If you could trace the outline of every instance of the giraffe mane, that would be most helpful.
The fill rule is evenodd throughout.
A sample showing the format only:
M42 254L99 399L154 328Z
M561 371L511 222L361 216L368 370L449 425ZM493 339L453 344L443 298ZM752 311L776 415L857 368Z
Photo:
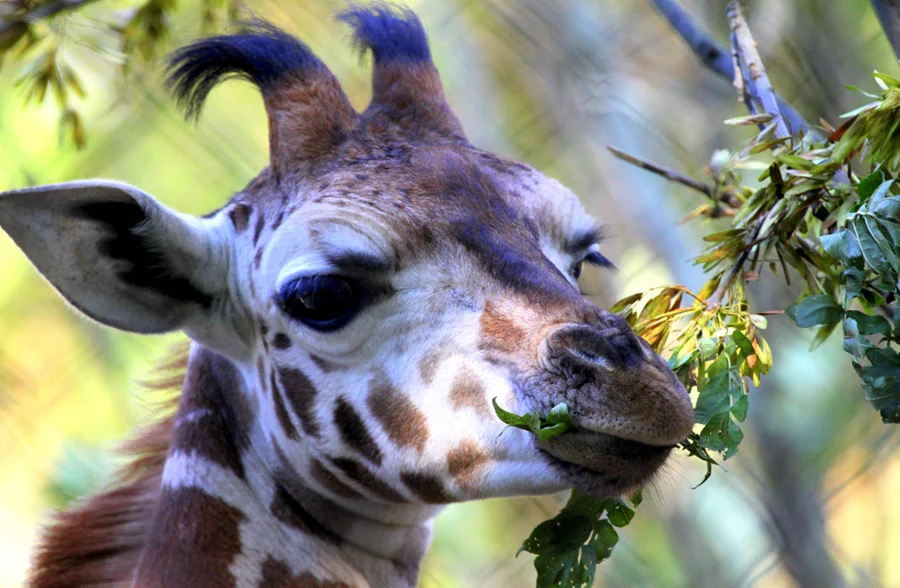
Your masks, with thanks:
M118 453L131 459L119 468L108 489L56 513L44 530L32 567L28 585L32 587L114 585L130 583L146 540L159 493L163 470L172 435L176 409L185 375L188 351L187 345L173 352L172 359L158 367L159 378L141 384L148 389L166 393L158 408L160 417L140 430L119 448Z

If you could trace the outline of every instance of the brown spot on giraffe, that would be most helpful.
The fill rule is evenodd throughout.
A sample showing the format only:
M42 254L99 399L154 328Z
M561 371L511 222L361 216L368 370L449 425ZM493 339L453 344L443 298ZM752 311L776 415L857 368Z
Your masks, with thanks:
M340 538L327 528L314 517L282 486L278 485L269 510L277 520L303 533L313 535L334 544L340 544Z
M285 215L285 210L283 207L278 213L271 225L271 229L274 230L278 228L282 223L284 219Z
M426 416L415 405L408 397L395 389L385 376L380 376L371 384L367 402L372 413L381 423L391 440L399 446L410 446L416 449L421 455L424 451L429 434Z
M256 416L254 409L243 390L238 387L241 377L232 363L218 355L205 349L197 352L190 365L176 419L180 425L175 430L172 441L172 447L188 452L192 451L205 458L232 471L240 478L245 477L241 454L248 441L248 431ZM201 414L206 415L202 420L195 417Z
M480 318L480 328L481 326L479 345L482 349L494 350L506 353L513 353L521 349L522 343L527 338L527 334L522 328L509 318L500 313L493 302L488 301Z
M265 216L261 211L258 215L257 222L255 226L252 243L255 247L257 245L260 237L265 226Z
M269 328L265 322L261 322L259 327L260 335L260 340L262 344L264 350L267 354L269 352L269 348L268 339Z
M321 462L317 459L313 458L311 461L311 474L314 479L326 489L337 495L349 498L358 499L364 498L359 492L346 484L341 480Z
M247 228L253 210L251 206L242 202L237 203L230 209L228 214L234 227L236 232L241 233Z
M470 440L465 440L449 452L447 458L448 469L450 473L455 479L458 485L463 488L471 485L478 471L488 460L488 456L480 447L477 442Z
M376 442L372 437L365 423L359 414L347 400L344 396L339 396L333 415L334 422L339 431L344 442L372 463L376 465L382 465L383 455Z
M349 584L341 582L317 579L311 572L307 571L295 576L288 565L281 561L269 556L262 565L262 578L258 588L351 588Z
M259 584L259 588L273 587L294 588L299 588L300 585L294 582L294 574L287 564L277 559L270 555L263 563L261 570L261 580Z
M292 368L278 367L278 376L283 388L286 398L300 421L301 427L306 434L318 437L320 433L320 427L314 412L315 401L317 392L311 381L300 371Z
M379 498L387 502L398 503L407 502L407 499L393 488L383 481L375 476L368 468L361 463L351 458L339 458L331 460L334 465L350 478L371 492Z
M466 367L462 367L455 377L450 392L450 398L452 405L455 410L459 410L468 407L485 414L490 414L485 409L488 407L486 397L486 392L483 384L477 374L471 369Z
M434 504L446 504L456 500L447 491L439 477L419 472L401 472L401 479L406 486L420 499L425 503Z
M341 369L341 366L333 362L331 362L315 354L310 354L309 356L311 360L322 372L327 373L331 373L340 369Z
M274 370L271 374L271 390L275 413L280 424L285 433L290 439L295 440L299 439L299 435L297 430L287 413L286 408L276 381Z
M426 385L430 385L434 378L440 365L443 356L439 349L437 349L425 354L419 361L419 369L421 378Z
M272 344L276 349L283 350L289 349L292 345L291 339L284 333L279 332L275 334L273 339Z
M208 494L197 488L185 487L163 490L158 500L156 513L149 534L149 538L143 552L134 577L134 585L142 586L233 586L236 580L227 567L241 553L242 547L239 526L246 516L219 498Z
M265 360L263 355L258 355L256 363L256 369L259 380L260 385L260 389L265 395L268 388L266 384L266 377Z

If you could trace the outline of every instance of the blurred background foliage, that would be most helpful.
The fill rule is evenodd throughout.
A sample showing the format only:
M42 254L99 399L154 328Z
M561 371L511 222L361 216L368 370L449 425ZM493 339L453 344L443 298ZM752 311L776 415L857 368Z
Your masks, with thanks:
M655 286L678 283L697 291L705 280L691 260L703 251L702 235L716 231L715 220L676 223L699 204L698 195L611 157L607 144L702 179L712 151L745 142L753 129L722 126L721 120L746 114L728 83L704 68L646 0L423 0L408 2L425 24L447 92L474 144L520 159L569 185L609 228L605 253L620 269L615 273L586 270L582 281L585 292L601 305ZM811 335L783 317L771 317L766 335L776 360L769 376L754 390L741 453L696 491L704 470L697 460L678 457L645 498L641 514L626 530L613 558L598 568L598 583L605 586L900 586L900 480L899 433L870 408L837 336L809 354ZM266 120L259 95L247 85L227 84L212 95L196 128L183 123L162 89L159 56L246 11L271 20L307 41L339 77L356 107L364 108L369 94L368 64L360 65L334 15L333 1L66 1L79 9L33 23L34 42L20 55L29 38L19 37L0 68L0 190L89 177L111 177L133 183L180 210L201 215L218 207L266 164ZM138 385L181 337L145 337L104 330L75 315L33 270L5 234L0 238L0 587L21 584L40 525L50 511L102 485L117 462L111 450L134 427L152 418L154 398ZM810 121L838 122L838 115L860 105L859 95L842 89L847 83L870 89L872 69L897 75L897 61L867 0L749 0L748 17L775 88ZM529 556L512 557L531 527L556 513L563 496L480 502L449 507L437 520L435 540L421 575L422 586L529 586L535 579ZM754 309L783 309L799 291L770 278L747 284ZM723 1L685 0L684 6L719 43L728 44ZM20 14L51 3L5 0L0 11ZM0 27L0 46L12 38Z

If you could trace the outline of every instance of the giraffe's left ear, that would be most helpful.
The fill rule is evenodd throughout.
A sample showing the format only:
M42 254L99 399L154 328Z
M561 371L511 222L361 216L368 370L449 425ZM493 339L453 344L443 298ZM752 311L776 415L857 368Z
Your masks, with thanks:
M49 282L73 305L91 318L110 326L133 332L156 333L185 329L192 335L213 336L214 309L225 297L227 289L227 234L215 221L186 216L165 207L149 195L127 184L92 179L0 193L0 224Z

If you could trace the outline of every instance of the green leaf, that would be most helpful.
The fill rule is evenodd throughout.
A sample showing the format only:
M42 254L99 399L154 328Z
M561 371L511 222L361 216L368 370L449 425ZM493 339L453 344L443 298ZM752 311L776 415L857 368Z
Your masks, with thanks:
M492 401L495 412L502 422L511 426L529 431L538 436L541 440L546 441L562 434L574 426L569 416L566 403L560 403L551 409L546 420L540 418L536 412L523 415L517 415L501 408L494 397Z
M807 328L819 325L835 325L843 318L843 308L839 305L828 295L812 295L792 304L785 309L785 313L801 328Z
M896 196L892 196L882 199L873 206L869 209L881 219L889 221L900 221L900 197Z
M583 546L581 550L581 557L579 562L580 574L575 580L575 585L580 586L589 587L593 586L596 572L596 566L598 562L598 558L596 550L593 545L589 544Z
M727 412L731 404L730 396L729 373L727 371L714 374L711 376L708 383L700 389L699 394L695 408L695 422L701 424L707 424L716 416Z
M618 534L612 525L608 520L600 519L594 525L594 536L591 541L591 545L595 550L599 561L606 559L611 555L613 549L618 542L619 538Z
M748 413L749 403L749 396L746 394L742 394L738 399L731 407L731 413L738 422L744 422Z
M745 334L739 331L734 331L731 336L737 346L741 351L741 355L746 358L756 353L752 345L751 341L747 338Z
M850 219L847 224L847 228L858 239L864 260L868 266L876 271L881 272L887 271L889 268L882 252L877 243L868 230L862 217L857 216Z
M572 422L568 412L567 403L559 403L550 410L545 420L548 425L555 425L562 424L571 425Z
M860 205L868 201L877 188L885 182L885 173L880 169L878 169L861 180L857 186L858 198L858 202Z
M776 156L776 161L784 164L791 168L803 170L811 170L815 165L814 161L789 153L783 153Z
M733 422L729 412L725 412L713 417L700 433L700 442L703 447L723 453L723 457L727 460L735 454L739 445L743 438L743 433L740 429L737 424Z
M542 554L535 558L534 565L537 572L536 588L565 587L571 586L570 577L578 571L578 550L571 551L556 551Z
M538 525L523 543L518 552L526 551L538 555L546 553L557 553L561 551L576 550L588 540L593 528L592 520L585 516L569 516L561 514Z
M889 424L900 424L900 402L896 402L880 410L880 414L884 423Z
M894 180L892 179L887 179L887 180L878 185L876 189L864 200L860 199L858 203L859 208L860 207L864 206L871 211L871 207L876 206L886 198L890 193L890 188L892 187Z
M637 490L628 498L634 507L638 507L642 503L643 499L642 492L641 490Z
M537 437L543 441L547 441L564 433L570 429L572 425L568 423L558 423L554 425L546 426L541 425L536 431L532 431L537 435Z
M703 338L698 341L698 347L701 359L709 359L718 352L719 342L716 338Z
M858 262L862 262L862 252L857 238L851 233L844 228L836 233L822 236L820 240L824 250L831 256L841 261L846 265L854 265Z
M766 317L762 315L756 314L750 314L749 317L752 324L756 327L763 330L767 329L768 323Z
M592 520L596 519L606 511L606 500L596 498L583 494L576 490L572 490L570 497L560 514L568 516L585 516Z
M878 315L871 315L855 310L847 310L846 316L855 321L858 333L862 335L871 335L878 334L886 337L890 337L892 333L892 328L890 323L885 317Z
M626 297L618 301L609 308L610 312L618 314L622 312L628 306L640 300L643 294L639 292Z
M533 413L520 416L501 408L496 401L496 397L493 397L492 402L495 412L500 420L506 424L520 429L531 430L538 426L539 417Z
M607 517L610 523L617 527L622 527L628 525L634 517L635 512L621 499L611 499L607 501Z

